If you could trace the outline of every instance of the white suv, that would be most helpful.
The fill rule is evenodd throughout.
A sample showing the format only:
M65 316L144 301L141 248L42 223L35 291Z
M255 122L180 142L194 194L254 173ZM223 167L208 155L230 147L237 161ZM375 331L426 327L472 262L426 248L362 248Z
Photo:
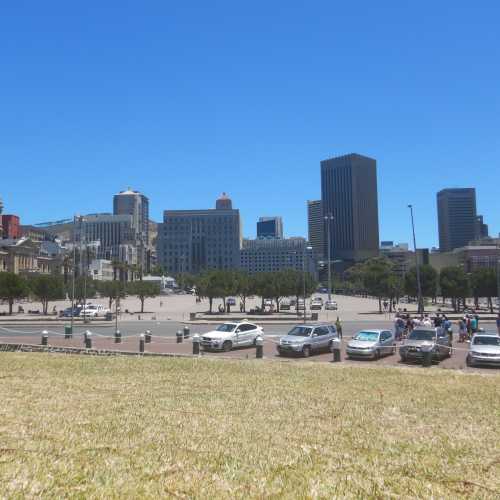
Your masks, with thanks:
M264 332L262 328L246 321L241 322L225 323L219 326L214 330L202 335L201 340L201 346L207 350L217 350L230 351L233 347L252 346L256 345L256 340L259 336L263 337Z
M80 315L86 317L93 317L104 316L108 311L109 313L109 309L100 304L87 304L86 307L82 308Z

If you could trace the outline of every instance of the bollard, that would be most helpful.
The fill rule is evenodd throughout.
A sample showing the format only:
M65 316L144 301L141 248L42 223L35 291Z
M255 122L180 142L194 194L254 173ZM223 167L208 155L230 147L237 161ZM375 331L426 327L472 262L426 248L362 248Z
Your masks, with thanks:
M144 353L145 347L145 336L144 334L140 334L139 347L139 349L140 353Z
M341 360L341 344L340 339L337 339L332 341L333 362L340 362Z
M263 357L263 345L264 341L262 337L260 335L258 336L257 337L255 342L256 348L256 358L258 359L262 359Z
M423 352L422 365L422 366L426 367L430 367L432 364L432 352L431 350L427 350Z
M150 330L146 330L145 335L145 343L151 343L151 339L152 337L151 332Z
M41 340L41 345L46 346L48 345L48 333L45 329L42 333Z
M183 335L182 331L178 330L180 331L177 331L176 335L177 343L182 343L183 341Z
M186 324L183 329L183 335L184 339L186 339L190 337L190 329Z
M65 339L71 339L73 335L72 334L72 329L71 325L65 325Z
M194 334L192 339L193 355L199 355L200 353L200 337L198 334Z
M116 329L114 337L114 342L117 343L121 343L122 340L121 333L118 329L117 331Z
M92 347L92 334L90 331L86 331L85 334L85 345L86 349L91 349Z

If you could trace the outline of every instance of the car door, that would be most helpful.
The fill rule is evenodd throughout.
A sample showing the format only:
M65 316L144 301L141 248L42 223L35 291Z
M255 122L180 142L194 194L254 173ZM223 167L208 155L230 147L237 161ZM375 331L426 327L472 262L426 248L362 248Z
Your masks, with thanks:
M321 349L323 349L327 347L329 342L328 335L329 332L327 327L323 326L322 326L315 328L314 332L317 336L312 340L314 340L315 348L316 350Z
M251 345L253 342L255 326L250 324L243 324L239 326L239 332L238 337L239 335L238 344L241 345Z
M253 345L255 339L257 335L257 329L256 325L250 324L246 324L245 327L246 327L245 336L245 341L246 345Z
M393 337L392 332L388 331L384 331L383 334L383 349L386 354L388 354L392 353L393 345Z

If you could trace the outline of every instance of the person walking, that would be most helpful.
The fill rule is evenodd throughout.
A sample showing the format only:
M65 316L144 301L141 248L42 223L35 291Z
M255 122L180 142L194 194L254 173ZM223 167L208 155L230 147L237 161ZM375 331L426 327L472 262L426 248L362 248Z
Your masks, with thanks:
M342 339L343 334L342 333L342 324L339 317L337 315L337 318L335 324L336 329L338 333L339 338Z
M459 342L461 343L465 342L465 341L467 337L467 329L466 322L464 318L462 318L458 321L459 333Z

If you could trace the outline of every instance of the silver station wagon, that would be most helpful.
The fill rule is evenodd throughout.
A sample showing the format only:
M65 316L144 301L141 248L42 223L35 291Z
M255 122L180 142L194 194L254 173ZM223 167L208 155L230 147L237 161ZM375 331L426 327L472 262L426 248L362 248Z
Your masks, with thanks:
M364 330L357 333L347 345L346 350L347 356L353 358L361 358L378 359L384 355L390 355L396 352L395 338L392 332L388 330Z

